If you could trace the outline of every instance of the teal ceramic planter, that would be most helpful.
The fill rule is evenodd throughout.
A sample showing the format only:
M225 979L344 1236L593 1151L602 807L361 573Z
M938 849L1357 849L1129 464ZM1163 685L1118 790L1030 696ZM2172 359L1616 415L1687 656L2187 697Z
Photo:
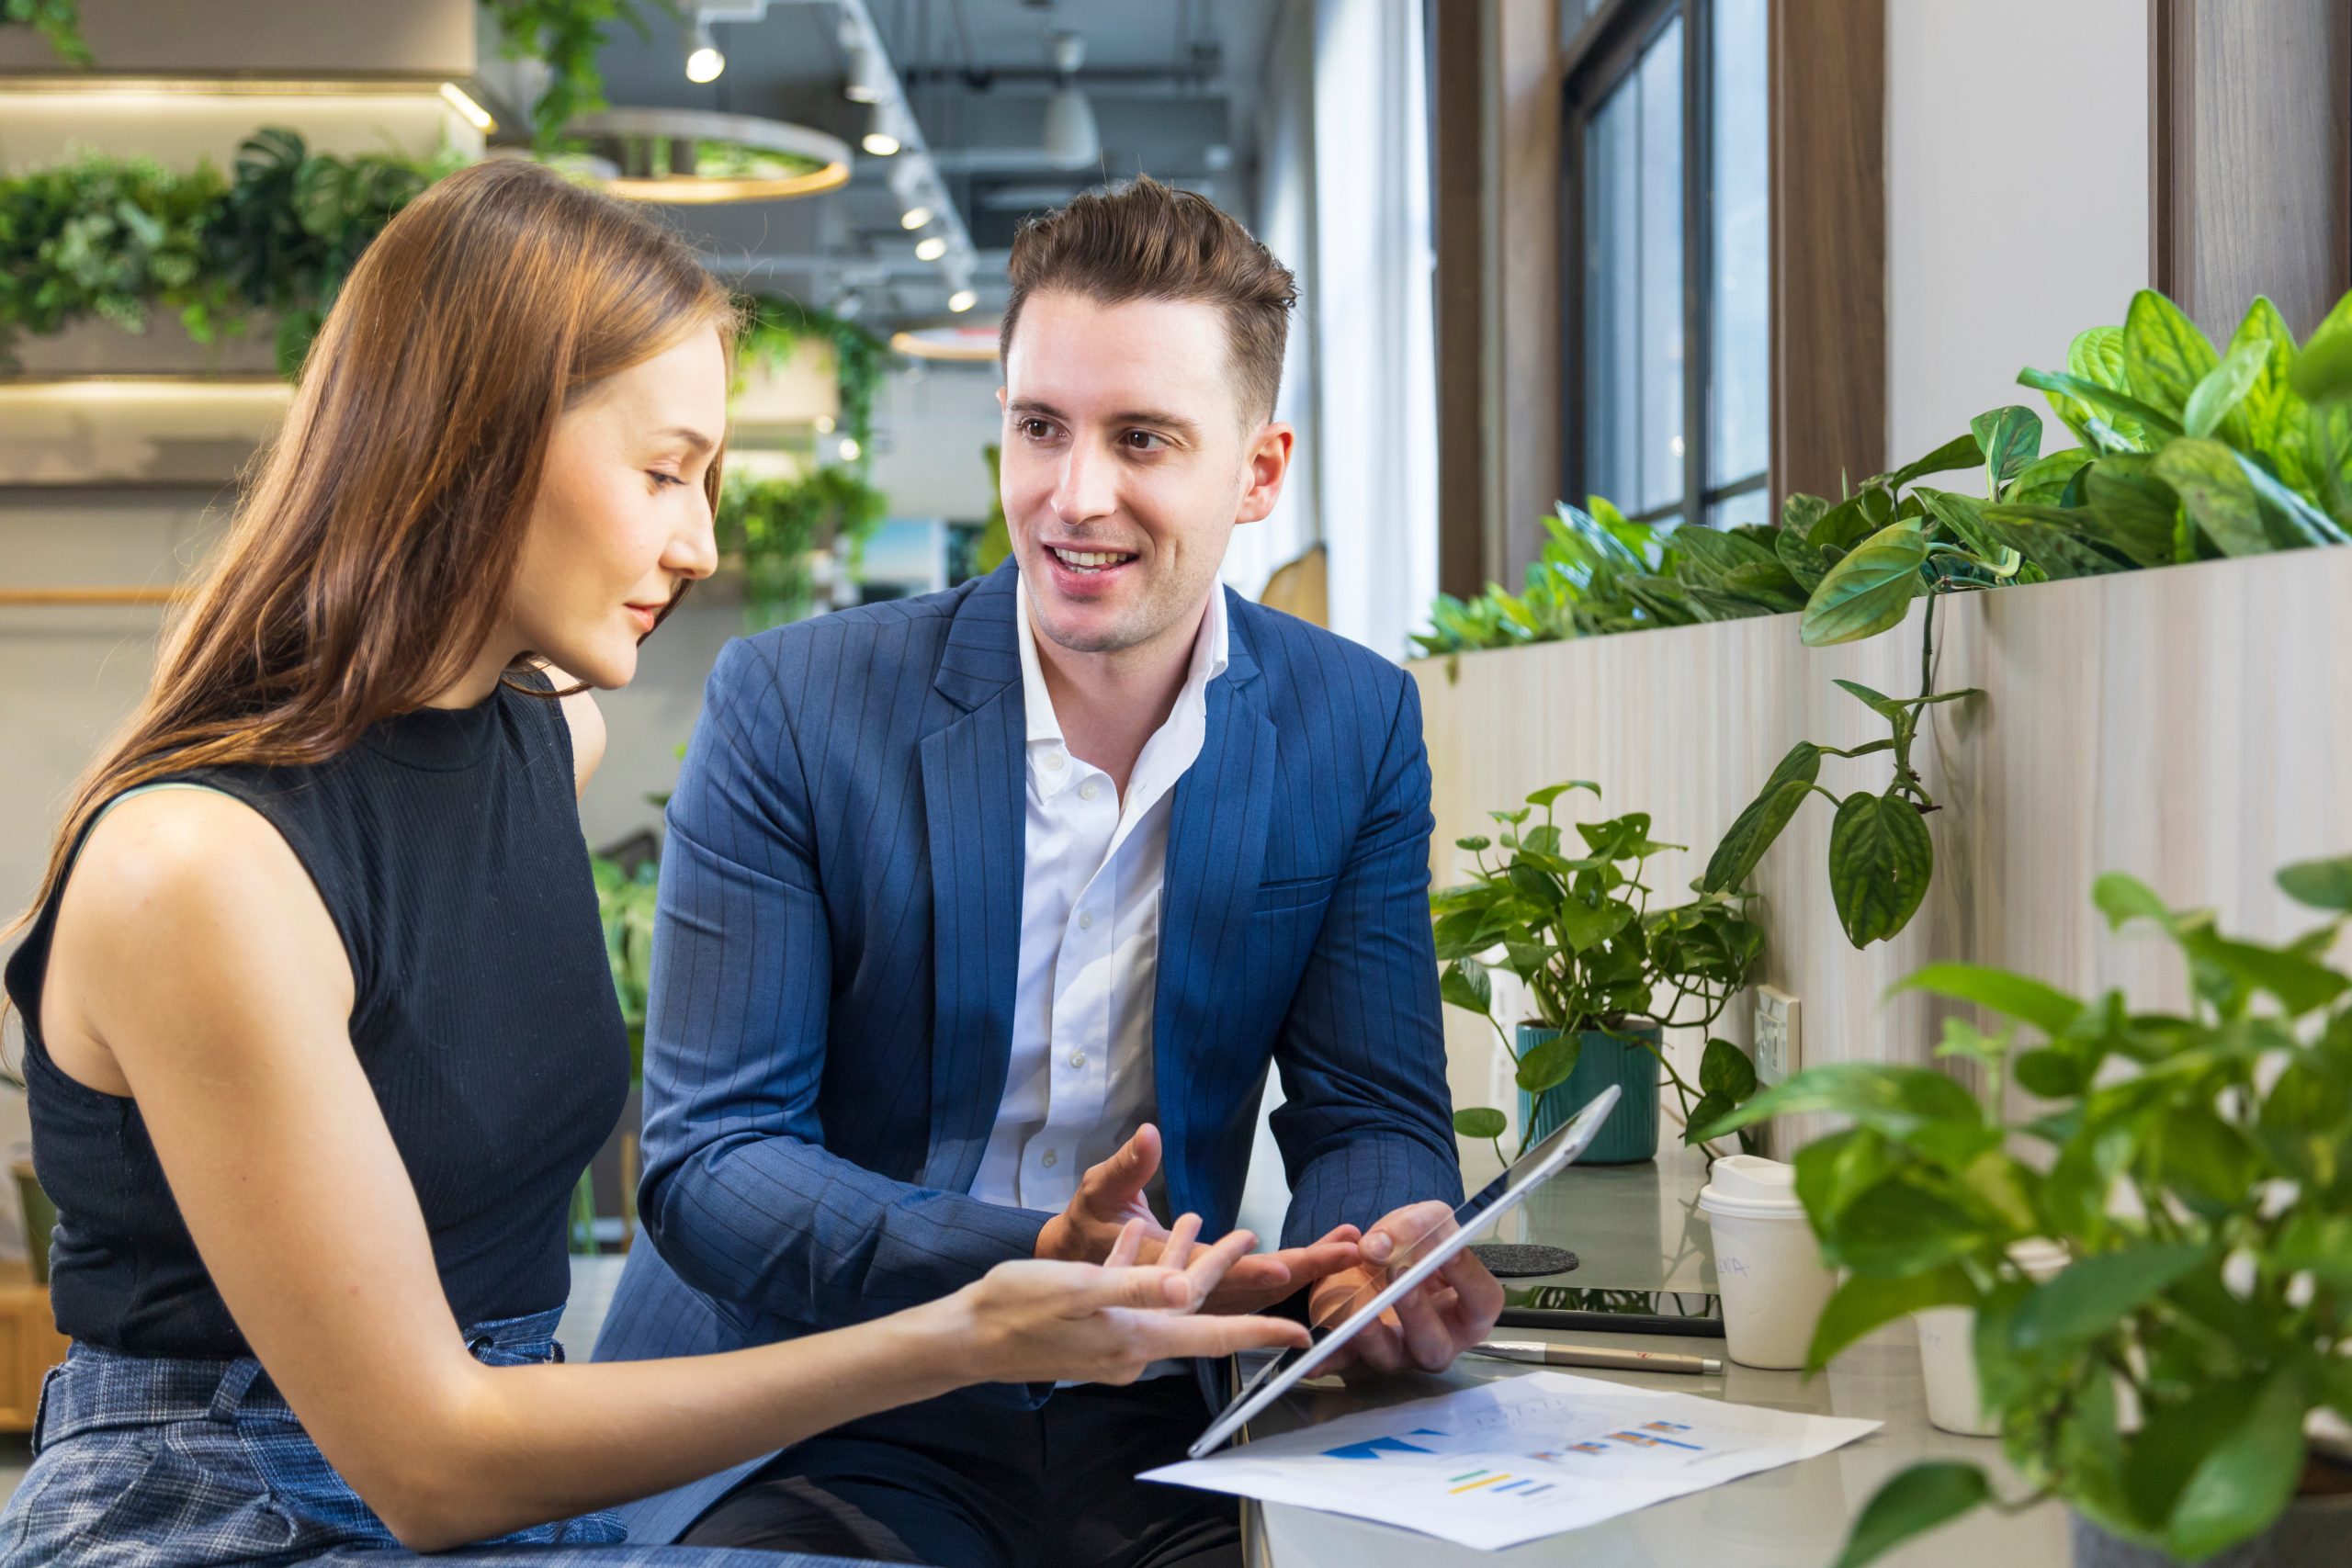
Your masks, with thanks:
M1577 1064L1568 1078L1536 1098L1522 1090L1519 1096L1519 1120L1531 1147L1566 1121L1579 1108L1611 1084L1619 1087L1622 1098L1600 1129L1590 1150L1578 1162L1586 1164L1631 1164L1655 1157L1658 1142L1660 1065L1649 1052L1599 1032L1587 1031ZM1523 1023L1517 1030L1517 1047L1521 1054L1559 1036L1556 1030ZM1656 1043L1659 1035L1655 1026L1630 1032Z

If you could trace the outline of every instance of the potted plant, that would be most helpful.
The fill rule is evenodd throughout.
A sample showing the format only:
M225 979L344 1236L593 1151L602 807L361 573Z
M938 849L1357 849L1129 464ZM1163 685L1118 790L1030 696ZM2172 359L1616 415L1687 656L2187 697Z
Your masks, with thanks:
M2114 926L2153 926L2181 948L2193 993L2182 1011L2135 1012L2118 991L2088 1003L2020 975L1962 964L1931 964L1901 985L1979 1005L2007 1021L1994 1034L1952 1019L1939 1054L1979 1065L1982 1096L1931 1068L1846 1063L1803 1072L1702 1131L1717 1136L1785 1111L1833 1111L1852 1124L1797 1153L1797 1187L1828 1262L1848 1275L1819 1317L1809 1360L1816 1370L1867 1331L1925 1307L1971 1307L1980 1393L2030 1494L2003 1502L1973 1464L1919 1464L1888 1481L1860 1516L1838 1568L1857 1568L1905 1539L1982 1504L2011 1508L2054 1495L2075 1509L2075 1562L2104 1567L2177 1561L2318 1566L2352 1562L2352 1469L2307 1442L2307 1423L2352 1414L2352 977L2330 959L2352 905L2352 856L2287 867L2278 885L2324 921L2297 940L2273 946L2222 935L2209 912L2174 910L2132 877L2101 877L2093 898ZM2027 1277L2009 1249L2033 1236L2063 1245L2073 1260L2043 1282ZM2035 1097L2028 1114L2006 1113L2010 1082Z
M1643 869L1651 856L1679 846L1653 841L1646 812L1574 826L1584 852L1573 852L1554 816L1555 802L1571 790L1601 791L1586 780L1537 789L1517 811L1495 811L1500 843L1480 835L1456 840L1476 861L1472 882L1431 895L1443 1000L1487 1018L1516 1066L1522 1152L1606 1085L1619 1084L1623 1097L1585 1158L1588 1163L1628 1163L1655 1156L1661 1069L1679 1095L1686 1130L1713 1120L1753 1096L1758 1085L1750 1058L1725 1040L1709 1038L1694 1089L1660 1048L1666 1028L1711 1028L1750 974L1764 947L1761 929L1744 916L1745 893L1706 892L1689 903L1653 912ZM1527 989L1535 1016L1518 1022L1515 1039L1492 1017L1492 980L1483 956L1498 948ZM1509 1122L1498 1109L1468 1107L1454 1117L1462 1135L1497 1139Z

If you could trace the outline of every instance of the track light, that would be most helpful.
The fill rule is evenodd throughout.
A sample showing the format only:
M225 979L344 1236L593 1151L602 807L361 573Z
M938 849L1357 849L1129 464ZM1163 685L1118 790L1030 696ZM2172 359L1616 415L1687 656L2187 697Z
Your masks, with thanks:
M925 262L935 262L946 254L947 243L944 237L937 235L924 237L915 247L916 259Z
M1049 162L1061 168L1078 168L1098 162L1102 154L1100 132L1091 101L1073 79L1085 56L1085 39L1076 33L1059 32L1050 41L1052 62L1062 80L1047 100L1042 141L1043 150Z
M903 229L910 231L921 230L933 220L934 214L930 207L918 204L903 212L899 220Z
M870 104L883 102L888 94L887 71L881 57L875 47L862 39L846 46L847 63L842 95L852 101Z
M726 58L716 44L707 21L697 15L691 28L691 46L685 61L685 73L690 82L706 85L716 80L726 69Z
M947 302L950 312L960 313L970 311L978 302L977 292L968 287L956 290L949 296Z
M861 141L863 151L876 157L888 157L896 155L903 146L895 114L888 103L878 103L874 106L868 128Z

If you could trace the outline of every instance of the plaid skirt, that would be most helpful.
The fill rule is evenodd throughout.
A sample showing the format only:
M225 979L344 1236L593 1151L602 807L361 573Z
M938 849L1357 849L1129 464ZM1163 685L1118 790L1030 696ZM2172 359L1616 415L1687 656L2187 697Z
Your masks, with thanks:
M65 1362L49 1374L33 1433L34 1461L0 1517L0 1568L288 1568L295 1564L515 1564L519 1568L768 1568L828 1561L743 1550L628 1545L616 1516L604 1512L538 1527L425 1558L404 1548L329 1463L254 1359L193 1360L126 1356L74 1343ZM468 1334L469 1348L486 1365L522 1365L562 1359L553 1336L560 1310L481 1325Z

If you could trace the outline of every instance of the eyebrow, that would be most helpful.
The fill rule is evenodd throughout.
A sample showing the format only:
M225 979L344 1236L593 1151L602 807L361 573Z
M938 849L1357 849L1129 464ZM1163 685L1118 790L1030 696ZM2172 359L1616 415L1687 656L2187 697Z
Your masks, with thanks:
M1197 438L1199 428L1195 421L1166 411L1135 410L1113 414L1109 423L1123 425L1151 425L1168 429L1189 439ZM1008 412L1017 417L1034 415L1067 422L1068 416L1052 405L1036 399L1013 399L1008 406Z
M695 429L684 426L673 426L655 433L655 440L676 438L681 440L694 452L698 455L713 451L717 444L713 438Z

